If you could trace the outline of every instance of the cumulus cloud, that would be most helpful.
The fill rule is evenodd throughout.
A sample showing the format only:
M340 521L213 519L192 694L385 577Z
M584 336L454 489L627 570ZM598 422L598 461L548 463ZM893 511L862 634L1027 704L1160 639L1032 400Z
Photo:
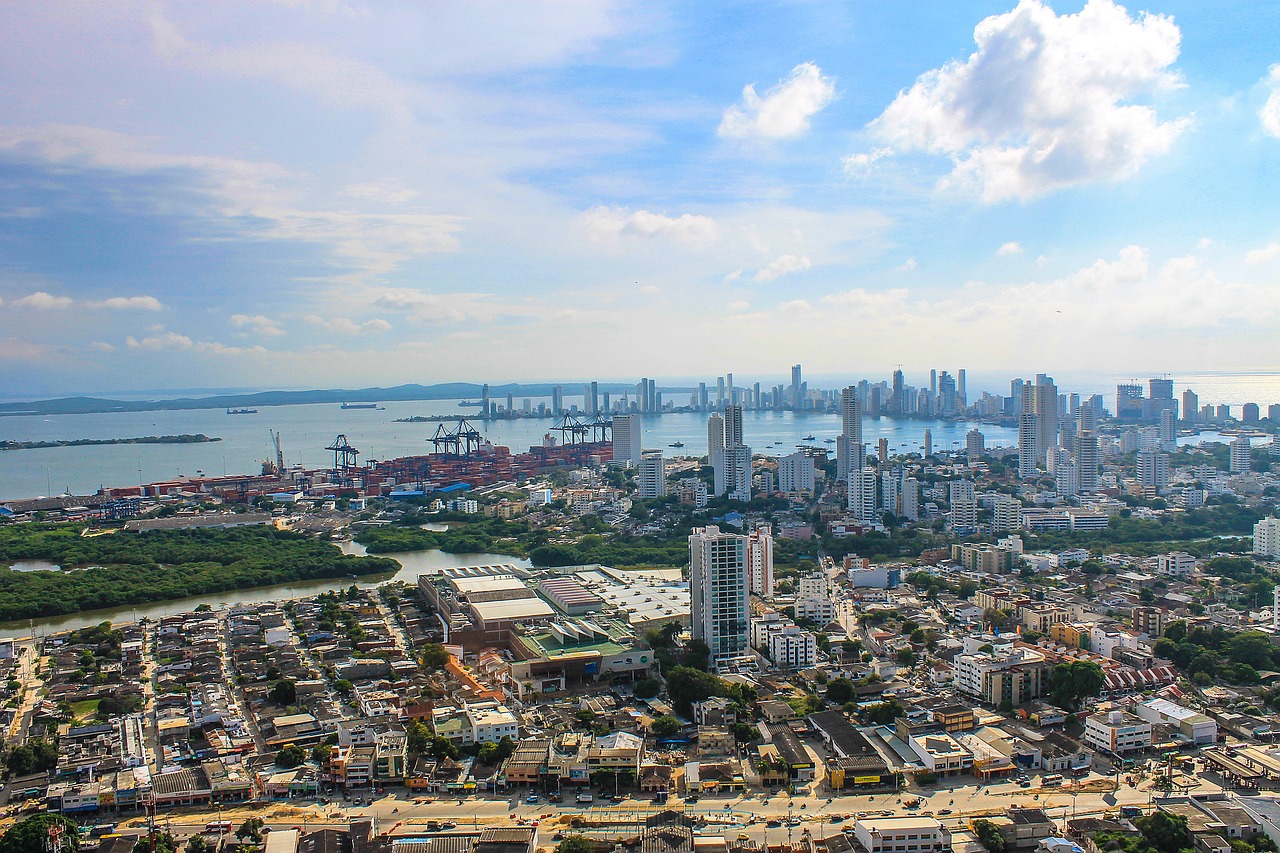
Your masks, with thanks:
M711 217L686 213L676 217L640 210L629 212L623 209L599 206L589 210L581 216L581 221L589 236L597 240L610 239L622 236L633 236L650 239L668 237L693 245L703 245L718 239L720 231L718 223Z
M1265 84L1270 90L1267 100L1259 112L1259 116L1264 132L1268 135L1280 139L1280 64L1271 65Z
M750 309L750 304L745 301L739 300L730 302L725 306L727 310L737 313L744 312Z
M1023 250L1022 246L1017 241L1010 241L1001 245L995 253L999 256L1006 256L1020 254Z
M763 97L757 93L752 83L744 87L741 103L729 107L723 115L718 131L720 136L733 138L788 139L801 136L809 130L811 117L831 103L835 96L835 85L832 79L823 75L817 65L807 62L796 66L787 77L765 92Z
M306 320L329 331L352 335L367 333L378 333L388 331L392 328L391 324L385 320L377 318L358 323L348 318L342 317L327 319L314 315L307 315Z
M1254 265L1266 263L1280 256L1280 243L1272 242L1266 246L1258 249L1248 251L1245 256L1244 262L1249 265Z
M229 319L235 327L246 329L249 333L266 336L281 336L285 334L284 330L280 327L276 320L261 314L255 315L235 314Z
M14 306L44 310L61 310L75 307L97 309L122 310L140 310L159 311L165 307L157 298L149 296L114 297L101 300L77 300L70 297L51 294L45 291L36 291L13 302Z
M126 344L128 348L154 351L169 350L189 350L195 345L190 337L173 332L164 332L140 339L130 336L126 338Z
M914 271L918 265L916 259L913 257L909 257L901 264L894 269L895 272L907 272Z
M1014 10L984 19L975 29L976 50L965 62L954 61L922 75L910 89L903 91L869 127L877 137L899 151L914 150L949 156L955 165L948 183L978 187L985 202L1026 199L1063 187L1128 178L1152 158L1166 153L1189 120L1161 121L1152 107L1132 102L1135 98L1179 85L1179 77L1169 69L1179 55L1180 31L1169 16L1147 13L1134 17L1110 0L1090 0L1079 13L1059 15L1039 0L1022 0Z
M38 291L15 300L13 304L17 306L42 310L53 310L69 308L75 301L69 297L56 296L44 291Z
M774 280L782 276L809 269L812 265L811 259L806 256L799 256L792 254L784 254L756 272L753 278L759 282L766 282Z

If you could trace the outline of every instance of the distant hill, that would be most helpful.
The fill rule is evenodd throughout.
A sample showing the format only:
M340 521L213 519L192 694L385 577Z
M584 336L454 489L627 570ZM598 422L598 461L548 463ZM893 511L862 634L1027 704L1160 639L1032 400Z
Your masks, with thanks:
M342 389L295 391L277 391L137 401L81 396L34 401L0 403L0 416L157 411L220 408L243 408L324 403L405 401L453 399L480 400L482 385L475 383L454 382L432 385L407 384L386 388ZM517 397L551 397L554 383L490 385L490 398L500 402L509 393ZM597 387L601 393L620 393L634 390L634 386L621 383L602 383ZM569 397L577 396L581 383L567 383L562 386Z

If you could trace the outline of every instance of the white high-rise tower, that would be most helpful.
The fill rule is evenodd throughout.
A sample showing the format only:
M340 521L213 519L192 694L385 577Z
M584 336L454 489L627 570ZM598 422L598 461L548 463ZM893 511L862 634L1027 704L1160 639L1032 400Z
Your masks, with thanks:
M714 669L720 669L747 654L749 629L747 558L748 537L720 531L718 527L695 528L689 537L691 600L691 632L694 639L702 640L709 647Z

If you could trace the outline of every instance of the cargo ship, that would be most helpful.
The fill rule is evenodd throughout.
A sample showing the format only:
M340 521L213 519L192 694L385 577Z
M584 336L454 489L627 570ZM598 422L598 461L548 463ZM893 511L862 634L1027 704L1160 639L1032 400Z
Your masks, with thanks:
M257 408L226 408L226 415L239 415L254 414L258 413Z
M343 402L341 405L341 409L345 410L352 409L378 409L380 408L378 403L353 403Z

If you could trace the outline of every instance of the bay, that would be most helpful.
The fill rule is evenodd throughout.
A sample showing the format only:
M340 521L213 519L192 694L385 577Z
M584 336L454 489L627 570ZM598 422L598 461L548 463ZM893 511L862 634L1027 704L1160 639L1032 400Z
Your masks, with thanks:
M430 439L440 425L436 422L396 423L397 419L435 415L475 415L475 408L460 408L454 400L390 402L382 409L342 409L335 404L264 407L253 415L227 415L222 409L10 417L0 418L0 438L24 441L56 440L202 432L223 439L213 444L164 444L63 447L0 454L0 499L14 499L65 493L90 494L102 487L133 485L184 477L258 473L262 461L273 455L269 431L280 432L286 464L318 469L332 465L333 454L324 450L340 433L360 451L360 461L431 453ZM997 426L951 421L883 417L864 419L864 439L873 451L878 439L887 438L892 452L919 449L925 428L930 429L935 450L963 448L966 431L977 425L990 445L1016 444L1016 430ZM790 454L811 433L819 446L840 432L838 415L773 411L744 412L744 436L755 452L770 455ZM664 450L668 455L706 455L706 414L691 412L644 416L644 447ZM491 442L522 452L544 441L555 423L551 417L485 421L471 421ZM551 400L532 398L533 408Z

